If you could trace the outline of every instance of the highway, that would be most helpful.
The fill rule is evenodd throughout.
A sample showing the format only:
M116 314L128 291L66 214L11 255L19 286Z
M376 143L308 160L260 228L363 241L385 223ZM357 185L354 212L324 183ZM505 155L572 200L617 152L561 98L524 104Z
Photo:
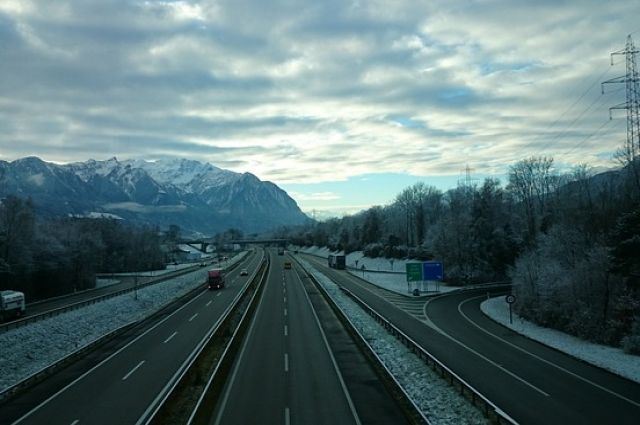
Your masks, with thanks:
M402 412L386 391L328 307L306 277L302 277L297 268L284 269L283 264L287 256L271 255L271 269L256 312L217 407L211 414L211 424L318 424L407 423Z
M132 288L136 285L135 276L129 275L118 276L114 274L114 278L120 282L114 284L93 289L87 290L39 301L34 303L28 303L26 306L27 311L24 317L27 317L39 314L97 297L106 295L123 290ZM137 279L137 285L143 285L150 282L159 282L197 270L201 269L200 263L187 267L178 269L154 276L141 275ZM210 261L206 263L210 267Z
M174 311L166 314L152 323L145 323L86 357L55 374L28 391L4 404L0 412L0 424L53 424L70 425L131 424L142 423L160 399L164 391L197 345L214 325L260 264L262 253L248 256L244 265L227 274L227 287L218 291L208 291L203 281L201 292ZM250 276L239 276L239 269L246 266Z
M381 294L381 290L343 271L329 269L323 260L309 256L303 257L337 283L352 291L494 403L519 424L637 424L640 416L640 385L556 351L519 335L493 322L482 314L479 308L480 301L486 297L486 291L469 291L436 297L428 302L420 300L408 302L413 308L405 310L402 305ZM415 315L415 303L423 303L423 316Z

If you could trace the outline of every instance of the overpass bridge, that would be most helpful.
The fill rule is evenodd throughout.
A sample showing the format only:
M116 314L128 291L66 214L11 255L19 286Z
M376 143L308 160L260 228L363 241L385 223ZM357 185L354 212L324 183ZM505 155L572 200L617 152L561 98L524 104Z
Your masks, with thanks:
M237 244L244 248L248 245L261 245L285 247L289 244L289 240L284 238L247 238L243 239L236 239L222 242L225 244ZM208 245L215 245L213 238L204 238L202 239L198 239L182 240L178 243L190 245L206 254ZM200 245L200 249L196 247Z

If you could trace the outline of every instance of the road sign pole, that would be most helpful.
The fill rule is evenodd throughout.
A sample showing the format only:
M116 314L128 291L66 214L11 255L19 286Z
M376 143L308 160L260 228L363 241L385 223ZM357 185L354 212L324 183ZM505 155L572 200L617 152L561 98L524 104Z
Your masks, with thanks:
M505 301L507 302L509 306L509 310L510 324L512 324L513 323L512 318L512 304L516 301L516 297L512 294L510 294L505 297Z

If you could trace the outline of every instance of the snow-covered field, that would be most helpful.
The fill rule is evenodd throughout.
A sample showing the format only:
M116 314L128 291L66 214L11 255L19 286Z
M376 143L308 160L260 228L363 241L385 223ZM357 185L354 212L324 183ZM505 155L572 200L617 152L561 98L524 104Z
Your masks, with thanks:
M456 391L380 325L347 296L327 277L313 268L308 262L301 260L304 265L323 286L349 318L415 403L429 419L434 424L477 424L488 423L484 416L463 397L459 395Z
M509 308L503 297L496 297L483 302L480 307L484 313L494 320L515 331L535 340L590 363L640 383L640 357L624 353L621 349L614 348L591 343L552 329L541 327L525 320L514 314L513 319L513 324L509 324Z
M204 283L208 269L204 268L188 274L137 290L137 300L132 292L39 321L0 334L0 393L19 382L49 366L68 355L118 328L149 316L171 302ZM242 253L229 261L230 264L240 260L247 253Z

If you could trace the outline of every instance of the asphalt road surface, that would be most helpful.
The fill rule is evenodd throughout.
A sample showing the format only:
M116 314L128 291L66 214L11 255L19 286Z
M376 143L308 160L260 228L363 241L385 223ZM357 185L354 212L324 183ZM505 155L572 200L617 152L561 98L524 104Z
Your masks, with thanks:
M240 267L228 274L226 288L216 291L207 291L204 282L200 293L177 309L154 322L145 324L50 377L25 393L4 404L0 410L0 423L5 424L91 425L136 424L148 414L161 397L163 391L197 345L217 321L260 264L261 254L249 256L246 266L249 270L249 276L239 276Z
M408 424L402 409L389 393L322 295L305 274L295 263L292 269L283 269L284 261L291 261L287 256L271 255L271 269L257 310L219 402L211 417L211 424L342 424Z
M371 290L371 285L343 271L329 269L323 259L304 256L317 268L338 283L352 291L407 334L425 349L430 352L517 422L524 424L638 424L640 416L640 385L588 364L521 336L487 319L480 311L479 305L487 291L457 293L438 297L424 304L425 320L420 320L379 295L379 290Z
M271 266L259 305L216 411L211 420L212 424L287 424L291 423L310 424L356 424L360 423L349 394L295 269L283 269L285 256L271 255Z

